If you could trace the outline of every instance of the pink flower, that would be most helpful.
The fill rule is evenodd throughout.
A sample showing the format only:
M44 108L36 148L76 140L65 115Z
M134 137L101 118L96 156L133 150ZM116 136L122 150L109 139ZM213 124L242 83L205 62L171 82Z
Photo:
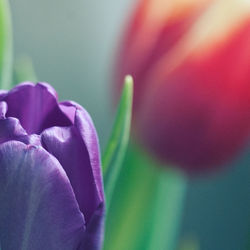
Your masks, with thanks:
M116 83L120 89L122 85L122 79L126 73L134 76L135 84L133 129L136 137L159 161L177 165L189 171L200 171L220 166L227 163L239 153L247 143L250 124L250 2L245 0L141 0L138 6L126 32L119 55Z

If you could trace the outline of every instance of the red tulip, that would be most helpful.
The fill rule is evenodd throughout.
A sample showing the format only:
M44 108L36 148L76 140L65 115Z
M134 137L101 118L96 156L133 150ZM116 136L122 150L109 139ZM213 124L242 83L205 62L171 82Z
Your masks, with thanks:
M141 0L130 23L121 47L116 71L117 75L116 82L120 82L119 89L121 88L123 76L130 73L134 78L135 84L133 128L135 137L161 162L175 164L189 171L200 171L224 165L234 158L247 145L250 123L250 0Z

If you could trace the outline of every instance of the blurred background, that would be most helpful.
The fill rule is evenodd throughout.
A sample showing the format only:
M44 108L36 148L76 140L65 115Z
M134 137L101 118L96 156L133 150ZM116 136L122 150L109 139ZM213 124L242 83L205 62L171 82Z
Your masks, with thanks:
M104 1L92 0L76 0L72 1L60 0L10 0L11 5L14 34L14 48L15 58L21 55L29 55L32 59L37 76L39 80L48 82L54 86L58 92L60 100L69 99L75 100L84 106L92 116L98 131L102 150L106 144L112 125L116 107L114 107L112 100L111 81L115 55L123 28L130 15L136 1L128 0L108 0ZM230 167L216 174L205 177L193 179L189 181L182 222L181 238L198 238L201 250L245 250L250 234L250 161L249 151L243 153Z

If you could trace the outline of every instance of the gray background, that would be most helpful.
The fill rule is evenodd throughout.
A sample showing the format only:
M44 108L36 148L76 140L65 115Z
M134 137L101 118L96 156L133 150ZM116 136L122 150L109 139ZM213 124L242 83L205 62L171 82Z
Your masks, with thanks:
M111 72L115 53L120 34L125 21L129 14L135 1L129 0L108 0L104 1L96 0L11 0L12 13L14 32L14 40L15 55L29 54L32 58L39 80L49 82L57 89L60 99L72 99L82 104L89 111L96 125L100 138L102 149L106 142L112 123L115 109L112 105L111 96ZM247 240L250 236L250 158L247 153L227 170L206 179L201 178L190 180L182 227L183 237L190 235L196 235L200 238L201 250L245 250Z

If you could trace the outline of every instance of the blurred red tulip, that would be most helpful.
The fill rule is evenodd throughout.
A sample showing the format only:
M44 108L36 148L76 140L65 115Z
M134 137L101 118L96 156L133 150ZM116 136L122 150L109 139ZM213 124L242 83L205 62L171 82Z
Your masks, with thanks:
M141 0L130 23L121 47L117 67L116 83L120 83L117 89L121 88L124 75L131 74L135 81L134 111L133 124L135 137L161 162L174 164L183 168L188 171L201 171L226 164L240 152L247 143L248 139L250 123L250 0Z

